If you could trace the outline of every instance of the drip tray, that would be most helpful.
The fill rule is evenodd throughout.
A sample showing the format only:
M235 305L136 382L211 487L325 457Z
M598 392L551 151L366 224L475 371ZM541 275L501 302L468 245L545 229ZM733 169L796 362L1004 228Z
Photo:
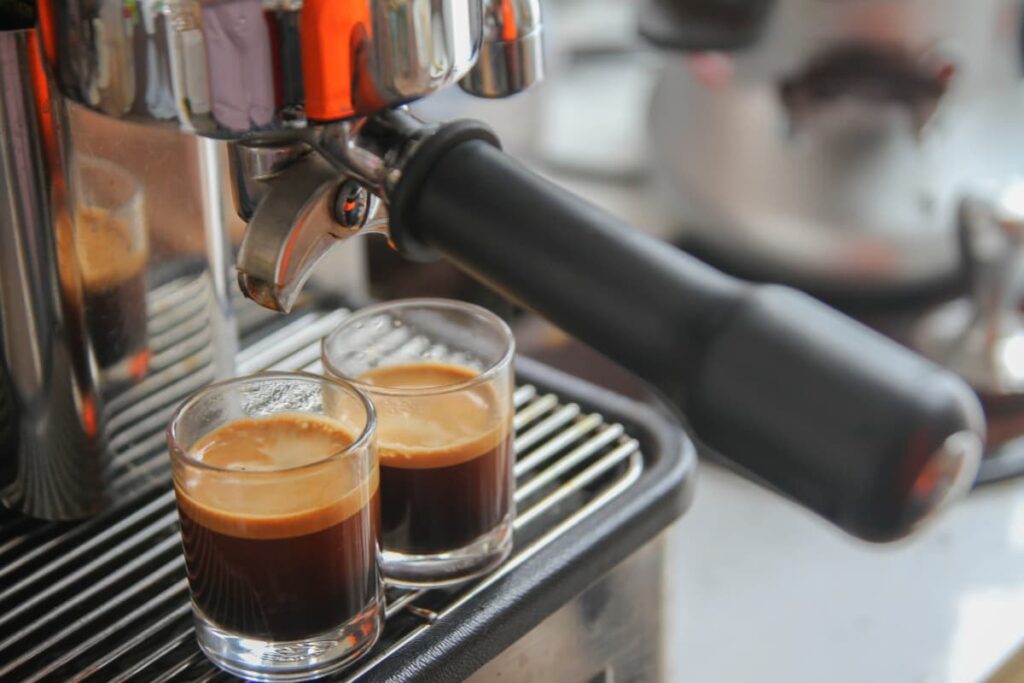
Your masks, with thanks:
M672 414L660 403L629 400L524 358L518 362L515 401L516 494L515 548L509 562L489 576L447 590L387 590L387 620L381 639L368 656L340 674L339 680L461 680L509 646L646 543L683 512L689 501L697 453ZM121 457L120 489L133 490L120 504L92 519L76 523L41 522L0 510L0 680L101 680L106 681L229 680L206 660L195 644L168 461L161 431L175 405L205 379L206 367L190 373L171 366L146 380L147 395L124 402L124 433L130 435L130 458ZM267 369L320 372L319 340L348 314L344 311L306 313L250 343L238 358L240 375Z

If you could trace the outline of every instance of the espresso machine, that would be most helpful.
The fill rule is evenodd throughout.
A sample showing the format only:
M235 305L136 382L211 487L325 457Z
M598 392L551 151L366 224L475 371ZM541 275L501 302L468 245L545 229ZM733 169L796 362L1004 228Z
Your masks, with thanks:
M445 257L625 365L679 403L701 440L776 487L862 535L881 537L905 531L946 494L944 485L928 491L930 502L913 500L913 479L934 466L958 482L969 465L965 452L952 456L944 444L977 432L976 403L961 383L792 290L746 286L648 238L537 178L501 154L495 136L480 122L431 124L417 121L400 106L455 82L470 92L490 98L513 94L541 77L539 6L534 2L474 2L342 3L326 0L321 4L273 9L244 2L180 3L117 10L57 1L39 4L39 33L24 34L18 55L26 84L21 119L8 124L35 157L50 162L32 174L10 174L38 186L11 193L19 230L42 232L48 239L15 238L5 254L57 261L57 269L44 263L26 273L74 290L73 275L60 276L59 242L44 225L82 222L67 218L81 160L63 104L68 101L111 118L196 134L202 139L195 150L205 248L196 250L213 303L205 309L226 310L226 205L222 185L230 184L232 209L247 224L234 261L238 284L246 297L272 310L289 311L319 258L335 243L361 233L383 232L401 253L413 259ZM90 351L79 372L58 372L81 432L95 432L104 407L86 398L104 369L89 329L90 305L85 299L69 317L85 318L84 330L64 331L82 322L49 323L31 339L4 341L8 375L30 366L19 356L62 345ZM29 469L49 458L56 473L61 449L34 446L33 435L72 440L61 420L19 431L19 471L7 500L46 517L48 504L27 500ZM11 402L30 424L43 400L27 398L27 381L12 376ZM846 490L826 452L850 449L844 472L864 462L855 491ZM52 292L22 306L21 318L37 321L44 302L68 310L67 297ZM92 258L77 237L68 272ZM31 325L14 324L14 303L5 305L5 330L29 332ZM203 328L218 338L228 314ZM868 501L876 495L889 506L884 515ZM32 64L37 46L50 69ZM97 503L81 498L79 515ZM67 338L39 340L56 329ZM101 456L91 464L95 474L103 471Z
M201 665L185 629L146 651L148 640L183 619L179 559L159 429L180 397L215 378L268 368L317 368L308 348L345 313L304 314L303 288L320 262L337 282L358 260L334 255L361 235L383 235L399 253L413 260L444 258L625 366L651 385L651 403L644 407L523 360L517 397L518 554L497 574L454 594L432 591L389 595L390 639L366 675L462 677L549 620L610 619L608 585L643 585L614 573L622 560L658 576L648 542L686 507L695 452L673 415L679 409L695 437L742 472L861 538L880 542L905 536L964 491L972 482L985 435L979 401L960 378L795 290L739 281L629 226L541 178L504 154L493 132L481 121L424 122L403 106L452 84L481 97L511 96L542 78L541 17L538 0L170 0L40 0L37 17L0 34L3 200L0 239L1 495L6 506L1 549L21 552L10 565L0 647L26 650L0 664L0 675L29 670L31 654L59 640L67 646L32 676L66 674L88 653L81 677L132 653L126 672L161 663L170 678ZM291 315L257 333L238 325L240 316L266 321L252 304ZM79 642L74 630L101 617L106 628ZM91 578L84 595L59 601L66 586ZM148 616L141 637L125 631L145 612ZM446 657L481 634L479 650ZM70 616L77 620L45 639L46 629ZM112 570L99 576L100 559L86 562L94 549ZM116 631L118 643L105 653L97 650ZM116 613L131 598L146 607ZM420 653L425 659L396 659L393 652ZM539 532L528 525L561 514ZM572 660L548 651L547 665ZM584 667L567 675L609 675ZM568 447L596 428L595 440ZM50 616L28 618L42 604Z

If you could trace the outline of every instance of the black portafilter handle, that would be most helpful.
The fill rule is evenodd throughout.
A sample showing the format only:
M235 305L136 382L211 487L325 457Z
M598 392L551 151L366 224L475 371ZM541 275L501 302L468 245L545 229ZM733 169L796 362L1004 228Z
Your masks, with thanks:
M878 541L903 537L931 512L971 485L982 447L984 423L978 400L961 379L798 291L778 286L757 286L733 278L642 232L536 175L500 151L492 134L475 122L455 122L424 141L412 155L391 198L391 237L406 254L422 257L435 250L482 281L518 301L652 383L680 406L699 440L748 474L809 508L856 536Z

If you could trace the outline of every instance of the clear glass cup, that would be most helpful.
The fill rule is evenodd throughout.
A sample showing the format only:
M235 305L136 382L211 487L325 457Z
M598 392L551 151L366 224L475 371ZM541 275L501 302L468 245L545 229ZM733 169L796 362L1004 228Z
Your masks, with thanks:
M140 182L131 172L107 160L79 155L75 160L74 190L76 198L73 239L82 290L82 308L86 331L98 365L106 377L113 380L138 379L147 372L150 358L147 329L147 314L145 277L148 254L143 194Z
M513 373L514 341L508 326L497 316L478 306L442 299L410 299L368 307L350 316L324 339L322 350L325 372L350 382L369 396L377 409L381 486L383 562L385 577L394 584L408 586L437 586L460 581L492 570L510 554L513 541Z
M173 416L167 434L198 645L218 667L249 680L271 681L306 679L329 674L365 653L376 642L383 620L383 585L379 564L379 473L375 446L376 418L373 406L357 389L339 380L301 373L266 373L213 384L187 399Z

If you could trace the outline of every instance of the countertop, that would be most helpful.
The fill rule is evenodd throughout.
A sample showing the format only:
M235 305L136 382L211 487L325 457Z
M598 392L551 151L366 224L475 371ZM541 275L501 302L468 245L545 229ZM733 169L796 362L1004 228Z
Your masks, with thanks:
M755 681L858 683L971 683L984 680L1024 642L1024 478L980 487L914 537L891 545L874 545L854 540L791 503L716 466L702 463L694 506L668 533L666 653L669 680L725 683Z

